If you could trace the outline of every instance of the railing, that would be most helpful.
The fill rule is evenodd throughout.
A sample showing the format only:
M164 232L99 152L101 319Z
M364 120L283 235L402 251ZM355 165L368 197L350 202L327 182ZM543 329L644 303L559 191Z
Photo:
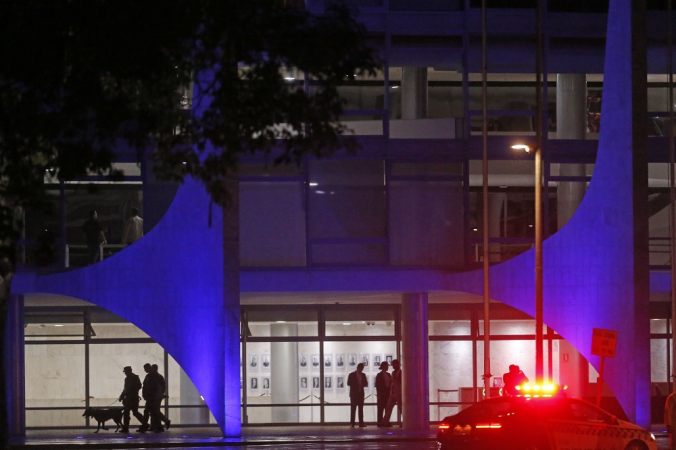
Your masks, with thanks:
M64 261L65 267L71 267L71 255L75 255L88 257L88 248L86 245L68 244L65 247L65 256ZM102 260L126 248L126 245L122 244L103 244L99 246L97 262Z

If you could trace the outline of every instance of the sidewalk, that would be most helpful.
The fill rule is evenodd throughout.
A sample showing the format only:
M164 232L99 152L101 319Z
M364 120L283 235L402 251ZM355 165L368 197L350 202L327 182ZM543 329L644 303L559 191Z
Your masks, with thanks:
M102 430L96 435L93 429L83 430L62 430L28 431L26 438L13 438L10 442L10 449L29 449L34 450L68 448L85 449L89 448L104 449L207 447L241 446L287 444L339 443L392 442L412 442L433 441L436 435L436 426L430 427L430 431L407 431L400 428L378 428L374 425L364 428L351 428L347 426L305 426L273 427L244 427L240 438L221 438L217 428L173 428L163 433L139 433L123 434Z

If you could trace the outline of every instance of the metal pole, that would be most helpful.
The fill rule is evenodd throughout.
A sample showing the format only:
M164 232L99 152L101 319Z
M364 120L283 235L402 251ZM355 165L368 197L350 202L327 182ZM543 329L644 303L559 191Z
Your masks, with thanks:
M536 146L535 153L535 299L536 339L536 379L538 383L544 382L543 343L543 301L542 234L541 176L541 149Z
M673 34L671 18L672 18L672 1L669 0L667 17L668 27L668 43L667 47L668 51L667 59L668 71L668 93L669 115L668 125L669 137L669 177L670 199L670 258L671 280L671 308L672 362L673 366L671 372L672 378L676 372L676 335L676 300L676 247L675 243L676 237L676 211L675 154L674 131L674 108L673 85ZM671 379L668 379L668 384L671 385Z
M542 76L542 50L543 46L542 31L542 1L538 0L537 5L536 30L537 39L536 62L536 144L534 152L535 160L535 292L536 346L536 380L539 384L544 381L543 316L542 241L542 202L541 197L542 185L542 173L541 158L543 129L542 124L542 95L541 90Z
M488 120L487 113L488 108L487 101L487 50L486 0L482 0L482 120L482 133L483 155L482 163L483 173L483 300L484 322L484 372L483 376L484 386L484 398L490 397L490 380L491 376L490 367L490 311L489 304L490 300L489 255L489 212L488 189L488 152L487 129Z

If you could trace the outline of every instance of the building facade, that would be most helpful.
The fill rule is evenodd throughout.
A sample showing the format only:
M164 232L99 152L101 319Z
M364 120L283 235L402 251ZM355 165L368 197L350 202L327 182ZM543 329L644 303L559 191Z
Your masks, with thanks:
M534 270L534 173L532 156L510 148L516 143L536 144L536 9L527 1L488 9L488 82L489 224L482 220L481 8L473 1L362 0L353 2L385 62L377 77L344 82L345 121L357 134L362 148L355 154L304 160L301 165L274 167L268 159L251 157L241 159L238 207L223 212L211 206L201 186L189 180L180 187L155 180L151 162L120 151L118 163L128 176L122 184L92 179L50 184L59 215L51 219L27 210L25 235L19 255L23 265L13 284L13 334L8 344L19 365L11 372L13 432L40 427L82 427L81 408L114 403L123 385L122 368L131 364L138 374L145 362L158 363L168 380L166 411L177 426L218 424L226 435L237 435L244 424L347 423L350 409L345 380L355 363L364 362L372 387L378 361L403 360L405 388L403 414L397 413L407 428L423 428L483 397L482 232L490 229L492 395L496 394L509 364L517 364L533 379L535 371ZM667 20L664 9L642 11L629 1L611 2L610 10L590 11L584 2L549 2L543 17L544 134L543 155L545 372L548 379L568 385L575 396L594 397L600 360L590 352L593 327L619 331L617 357L605 363L603 406L642 425L660 422L665 396L672 391L669 248ZM90 209L97 210L111 244L102 247L101 261L86 267L81 225ZM130 208L140 208L146 236L127 248L120 240ZM375 391L367 389L367 421L375 418ZM289 70L288 82L304 84L303 75ZM308 9L322 11L323 1L306 1ZM97 194L86 190L89 181L100 185Z

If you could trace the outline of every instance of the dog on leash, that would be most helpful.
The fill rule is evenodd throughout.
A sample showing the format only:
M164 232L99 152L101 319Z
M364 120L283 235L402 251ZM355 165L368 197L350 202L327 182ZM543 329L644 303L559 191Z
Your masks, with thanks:
M115 433L122 427L122 422L123 408L110 407L110 408L89 407L85 409L83 417L95 419L98 424L97 429L94 433L98 433L100 429L108 430L104 423L109 420L113 420L117 427L116 426Z

